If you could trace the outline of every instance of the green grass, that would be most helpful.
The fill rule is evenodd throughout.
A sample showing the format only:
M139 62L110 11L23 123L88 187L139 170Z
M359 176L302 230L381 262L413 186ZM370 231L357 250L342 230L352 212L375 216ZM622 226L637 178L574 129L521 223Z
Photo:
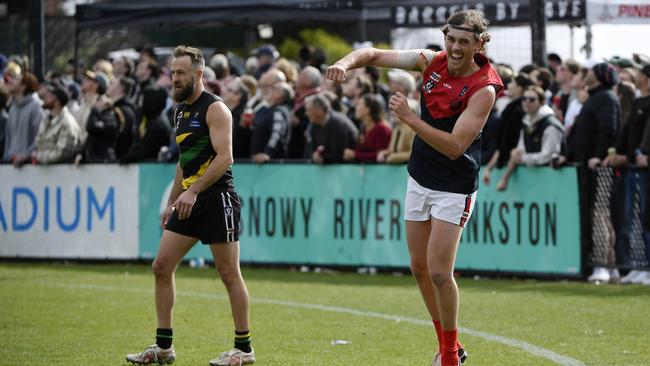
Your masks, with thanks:
M409 318L427 320L427 315L414 282L409 276L299 273L284 270L244 269L244 275L252 297L252 332L259 365L430 365L435 339L433 327L409 322ZM125 365L124 354L139 351L153 342L156 323L153 300L153 278L148 265L83 265L2 263L0 269L0 365ZM461 277L461 327L521 341L579 360L587 365L650 365L647 341L650 328L650 286L597 286L572 282L517 280L474 280ZM226 294L214 270L181 267L177 275L178 292L174 318L175 345L178 357L176 365L207 365L207 361L232 346L233 328ZM470 353L469 365L556 365L552 361L521 349L461 332L460 337ZM323 305L400 316L406 321L388 320L370 316L299 307L294 303ZM331 346L332 339L351 340L351 345ZM291 303L275 303L270 300L280 300Z

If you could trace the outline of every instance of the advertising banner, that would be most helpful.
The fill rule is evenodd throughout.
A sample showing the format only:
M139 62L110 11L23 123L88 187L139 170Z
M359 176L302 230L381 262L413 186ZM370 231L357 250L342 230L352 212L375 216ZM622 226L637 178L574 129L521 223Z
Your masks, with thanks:
M481 11L493 27L495 26L529 24L531 15L530 4L529 0L521 0L501 1L489 0L485 1L458 2L408 1L401 2L391 8L392 23L394 27L439 27L445 24L450 15L460 10L473 9ZM545 2L545 11L548 22L579 22L585 20L585 0L551 0Z
M587 18L589 24L650 24L650 1L646 0L629 1L619 0L590 0L587 4Z
M241 261L254 263L408 267L409 261L403 217L403 205L407 176L405 166L367 165L346 165L330 166L279 164L256 165L252 164L236 164L234 170L236 187L242 202ZM511 179L509 189L504 192L496 192L493 186L480 187L474 214L463 234L457 260L457 269L516 272L578 274L580 267L580 250L578 198L576 170L569 168L557 171L546 168L524 169L517 170ZM154 165L141 165L140 180L140 257L154 258L161 232L158 216L165 203L174 172L174 166ZM208 247L197 245L187 256L210 258ZM499 179L497 171L492 179Z
M138 255L138 205L137 166L97 165L84 165L77 167L72 165L28 166L18 169L10 165L0 165L0 257L76 258L93 259L136 259Z

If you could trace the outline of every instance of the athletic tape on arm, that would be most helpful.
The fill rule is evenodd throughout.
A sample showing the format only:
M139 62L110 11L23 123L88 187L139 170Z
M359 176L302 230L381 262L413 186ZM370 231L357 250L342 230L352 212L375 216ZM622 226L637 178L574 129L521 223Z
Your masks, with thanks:
M420 54L424 56L428 65L432 61L434 56L434 51L427 49L415 49L411 50L404 50L398 51L397 66L398 68L410 70L415 70L416 68L417 60Z

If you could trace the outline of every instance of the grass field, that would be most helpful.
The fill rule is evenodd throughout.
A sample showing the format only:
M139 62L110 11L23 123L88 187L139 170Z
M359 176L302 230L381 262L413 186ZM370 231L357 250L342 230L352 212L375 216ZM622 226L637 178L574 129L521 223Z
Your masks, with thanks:
M252 298L252 332L258 365L429 365L435 343L435 336L413 280L410 276L300 273L285 270L245 269L244 273ZM460 337L470 353L469 365L650 365L650 352L647 342L650 329L650 286L596 286L582 283L522 280L477 280L460 277L461 299ZM154 342L155 320L153 300L153 279L149 265L30 264L0 263L0 365L125 365L124 354L139 351ZM205 365L220 352L231 347L233 328L226 294L214 270L181 267L177 275L178 296L175 311L175 345L178 358L175 365ZM334 339L350 340L350 345L331 345Z

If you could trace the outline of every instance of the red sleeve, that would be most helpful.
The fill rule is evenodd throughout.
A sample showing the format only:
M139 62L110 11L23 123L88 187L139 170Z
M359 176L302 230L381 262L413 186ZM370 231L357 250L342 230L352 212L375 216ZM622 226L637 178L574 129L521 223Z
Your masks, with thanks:
M376 159L378 152L388 147L390 142L391 132L391 128L384 123L379 123L369 131L363 144L358 144L355 150L355 160L362 162L363 161L376 161Z

